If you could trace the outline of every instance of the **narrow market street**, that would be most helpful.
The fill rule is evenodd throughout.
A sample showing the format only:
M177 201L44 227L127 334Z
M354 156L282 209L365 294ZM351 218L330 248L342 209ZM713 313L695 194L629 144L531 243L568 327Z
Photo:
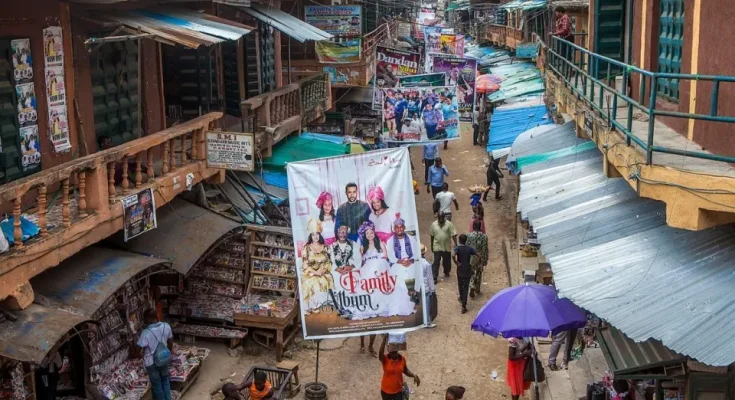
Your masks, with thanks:
M507 286L507 274L502 251L503 238L508 236L513 225L507 197L498 203L490 198L485 205L485 221L489 238L490 262L484 273L483 293L469 302L467 314L461 314L457 298L455 266L449 279L441 277L437 287L439 310L436 329L423 329L409 334L407 358L411 369L421 377L421 387L413 387L415 399L443 399L445 389L453 384L467 387L466 398L481 399L495 399L510 396L504 382L507 347L506 342L470 330L470 325L479 308L497 291ZM378 359L359 352L359 338L324 340L320 355L319 380L328 386L330 400L369 400L378 399L382 371ZM452 215L458 233L466 233L472 216L467 188L475 184L484 184L486 151L484 146L472 146L471 131L464 130L461 140L450 142L447 150L440 149L440 155L450 172L447 182L459 201L460 209ZM212 352L197 381L192 387L188 396L199 399L205 398L220 388L225 378L239 383L251 366L276 365L272 352L249 342L243 355L231 357L220 343L211 343ZM314 381L316 353L313 341L302 341L289 349L293 360L300 363L299 376L302 383ZM429 228L433 218L431 197L422 185L421 193L416 197L422 243L429 243ZM411 149L416 181L422 182L421 146ZM497 372L497 379L493 378L493 371ZM296 399L305 398L303 392ZM380 342L375 344L377 350Z

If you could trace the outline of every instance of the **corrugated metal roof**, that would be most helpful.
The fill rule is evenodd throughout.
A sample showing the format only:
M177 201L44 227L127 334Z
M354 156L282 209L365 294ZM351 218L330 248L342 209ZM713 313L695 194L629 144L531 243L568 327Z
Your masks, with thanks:
M59 265L38 275L31 280L31 284L35 293L41 295L53 305L89 318L126 282L140 272L152 266L159 264L171 265L169 260L141 255L125 251L112 249L99 246L91 246L76 254Z
M529 129L539 125L546 125L554 122L548 117L545 105L540 106L522 107L499 108L495 110L491 117L489 133L489 142L487 146L487 151L491 151L511 146L517 137L522 133Z
M249 8L239 8L256 18L270 25L291 37L303 43L308 40L317 41L333 39L332 35L276 8L258 5L254 5Z
M663 367L682 363L686 361L686 357L675 353L668 349L659 341L652 339L641 342L635 342L613 326L599 329L599 337L604 356L607 361L615 379L635 379L635 375L640 374L644 375L650 379L651 375L657 375L663 378L667 377L664 373Z
M56 308L43 306L38 304L32 304L25 309L13 313L18 319L13 322L7 320L0 324L0 355L15 360L40 364L54 345L68 332L77 325L89 320L89 318Z
M530 10L544 7L548 4L546 0L514 0L508 3L507 3L500 7L510 11L515 10Z
M732 300L735 276L731 261L735 258L735 226L726 226L695 232L671 228L665 224L665 207L663 203L639 197L623 178L607 179L602 173L601 155L580 159L586 152L532 165L522 171L518 209L537 234L542 251L550 262L559 294L611 323L636 342L658 339L670 349L709 365L723 366L735 363L735 343L729 337L735 329L735 304Z
M213 212L181 199L177 198L157 210L157 219L158 227L154 232L142 235L125 242L121 234L114 235L111 239L122 247L138 253L171 260L174 269L182 274L186 275L199 259L208 253L214 246L227 237L236 233L241 224Z
M191 48L197 48L202 45L208 46L228 40L236 40L250 32L252 28L238 23L204 13L175 8L156 8L125 11L113 11L96 15L102 20L107 20L121 23L131 30L136 32L140 31L154 35L166 42L171 42Z
M284 168L288 162L295 162L319 158L349 154L350 150L350 146L345 144L336 144L321 140L311 139L299 136L300 137L291 137L282 141L273 149L272 156L263 160L263 165L271 167Z

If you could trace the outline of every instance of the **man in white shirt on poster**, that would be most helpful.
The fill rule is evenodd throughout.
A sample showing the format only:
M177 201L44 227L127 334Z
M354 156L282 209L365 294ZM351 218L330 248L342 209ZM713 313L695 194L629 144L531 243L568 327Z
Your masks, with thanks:
M456 210L459 210L459 205L457 201L456 197L454 193L449 191L449 187L448 183L444 183L441 191L436 195L434 205L434 209L435 213L444 213L447 220L451 221L452 217L452 207L451 209L452 202L455 206Z

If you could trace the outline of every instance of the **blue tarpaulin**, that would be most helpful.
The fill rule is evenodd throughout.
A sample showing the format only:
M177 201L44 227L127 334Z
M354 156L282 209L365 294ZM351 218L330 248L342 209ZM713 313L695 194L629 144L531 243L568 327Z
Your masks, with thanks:
M487 151L491 151L503 148L510 147L518 136L522 133L536 126L550 124L552 123L551 119L547 117L546 105L535 105L537 106L512 108L504 109L500 108L495 111L491 118Z

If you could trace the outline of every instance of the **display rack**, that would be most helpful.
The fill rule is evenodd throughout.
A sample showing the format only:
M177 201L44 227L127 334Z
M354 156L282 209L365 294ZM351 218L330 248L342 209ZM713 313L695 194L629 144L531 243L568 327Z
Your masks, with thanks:
M186 286L190 293L215 295L240 299L245 295L248 282L248 246L247 241L238 235L225 240L220 244L192 269L187 277Z
M0 357L0 399L20 399L24 400L29 399L36 400L35 385L35 374L29 364L24 363L13 360Z
M273 232L259 231L252 230L250 240L250 281L248 287L248 293L259 292L277 292L281 294L290 295L296 293L297 282L295 262L295 251L292 236Z

